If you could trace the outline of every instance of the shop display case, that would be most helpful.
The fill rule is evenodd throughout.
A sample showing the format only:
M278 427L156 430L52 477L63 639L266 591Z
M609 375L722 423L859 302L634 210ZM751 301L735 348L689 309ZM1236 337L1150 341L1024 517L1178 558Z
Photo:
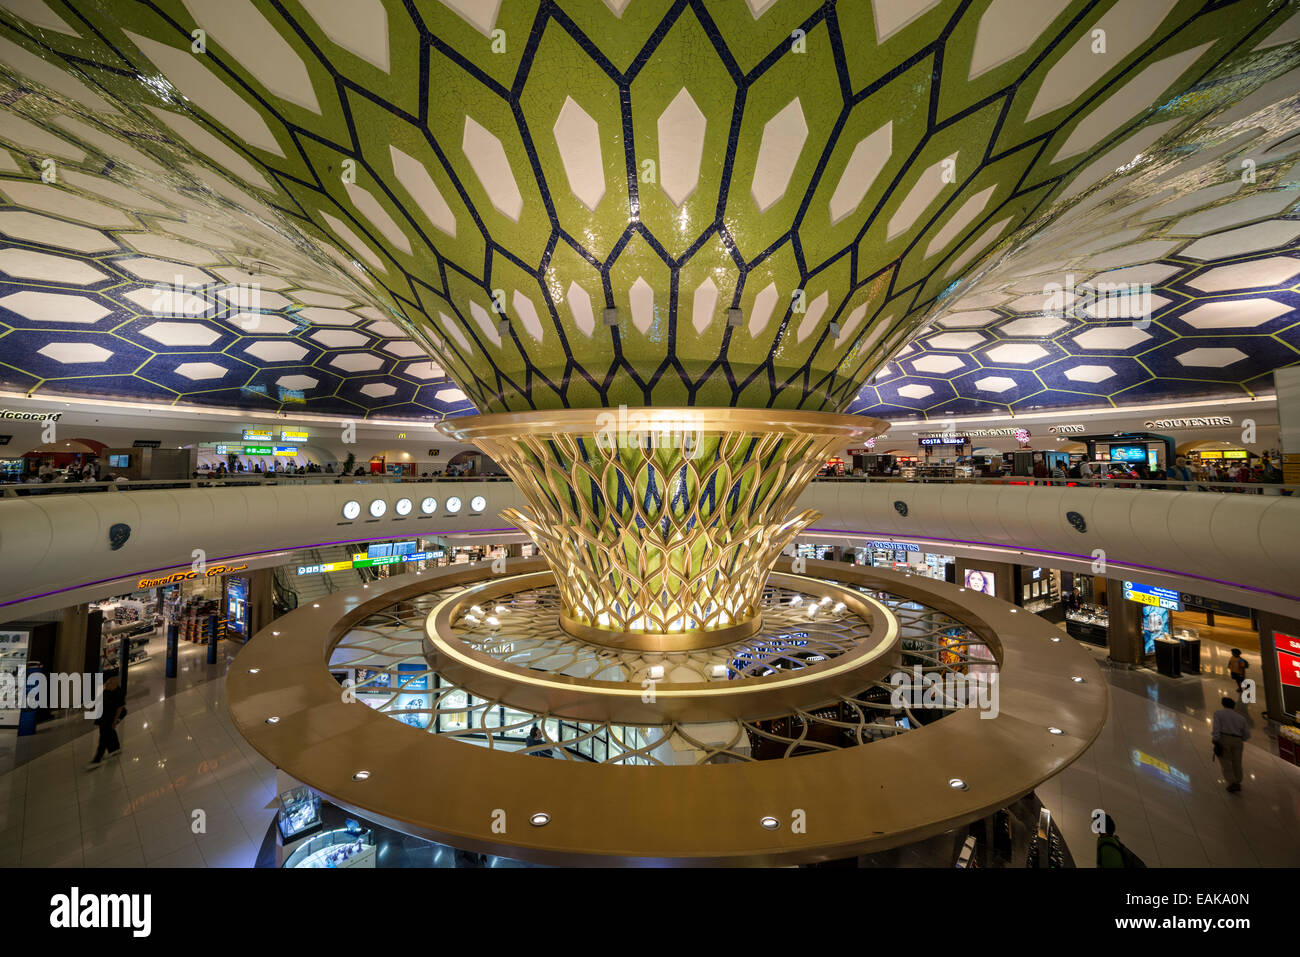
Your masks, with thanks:
M321 826L321 799L305 786L300 786L279 794L280 809L277 814L277 823L282 839L285 844L302 839Z
M311 838L294 850L284 863L284 868L327 868L376 867L376 844L372 830L349 827L328 831Z

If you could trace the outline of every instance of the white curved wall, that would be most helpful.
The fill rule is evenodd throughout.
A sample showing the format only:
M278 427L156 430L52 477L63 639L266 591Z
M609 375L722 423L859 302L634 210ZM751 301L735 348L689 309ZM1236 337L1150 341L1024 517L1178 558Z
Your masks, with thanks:
M816 482L808 488L798 503L825 513L814 528L851 539L863 536L935 543L935 550L1012 561L1021 560L1087 570L1095 549L1104 549L1110 577L1131 577L1294 616L1300 607L1300 499L1273 496L1080 488L898 483ZM0 500L0 621L36 608L24 600L42 597L41 608L58 607L117 590L122 582L190 566L194 549L203 548L208 564L322 544L505 528L500 510L524 505L514 485L507 482L249 486L34 496ZM109 527L118 522L131 526L131 538L119 551L109 549ZM418 500L428 494L440 501L435 517L420 518ZM365 509L373 498L382 498L388 505L384 518L373 520ZM362 516L348 523L341 510L350 498L362 503ZM417 504L406 520L397 516L392 505L404 496ZM442 503L454 493L466 504L457 516L447 514ZM488 499L485 514L469 514L468 501L479 493ZM1088 531L1079 533L1065 518L1069 510L1083 514ZM907 504L907 517L893 508L895 500Z
M15 617L14 601L64 592L71 587L153 575L191 565L194 549L203 549L209 566L233 558L325 544L502 528L501 509L522 504L512 482L448 482L440 483L283 485L35 495L0 501L0 620ZM131 527L130 539L117 551L110 549L109 528L119 522ZM342 508L350 499L360 502L363 512L354 522L343 519ZM419 502L431 494L439 504L434 516L422 517ZM413 499L413 512L405 518L397 515L393 505L403 497ZM371 519L367 506L376 498L388 505L382 519ZM454 494L464 503L458 515L447 514L444 502ZM470 500L480 494L488 500L484 514L470 513ZM80 591L63 604L86 599Z

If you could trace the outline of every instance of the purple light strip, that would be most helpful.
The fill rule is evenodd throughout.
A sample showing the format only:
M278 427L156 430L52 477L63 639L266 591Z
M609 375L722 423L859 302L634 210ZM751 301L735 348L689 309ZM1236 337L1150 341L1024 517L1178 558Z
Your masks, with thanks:
M183 567L181 564L136 571L104 579L77 584L0 603L0 607L22 603L56 595L66 592L116 582L121 580L147 576L159 572ZM366 543L393 537L385 536L279 547L274 549L228 555L216 559L210 564L217 564L234 559L273 555L274 553L340 545ZM415 535L415 537L428 537L435 535L459 535L497 532L508 533L518 533L518 529L511 527L505 528L489 528L430 533L430 536Z
M1111 562L1106 563L1125 568L1131 568L1157 572L1171 577L1195 579L1291 601L1300 601L1300 597L1253 586L1196 574L1129 562ZM1029 549L997 543L951 539L933 538L921 536L907 536L908 540L914 539L919 542L987 547L1005 551L1015 549L1027 555L1043 555L1067 558L1089 563L1095 560L1091 554L1087 555L1043 549ZM807 532L830 534L845 536L859 536L877 540L893 540L886 535L881 539L882 533L832 529L810 528Z

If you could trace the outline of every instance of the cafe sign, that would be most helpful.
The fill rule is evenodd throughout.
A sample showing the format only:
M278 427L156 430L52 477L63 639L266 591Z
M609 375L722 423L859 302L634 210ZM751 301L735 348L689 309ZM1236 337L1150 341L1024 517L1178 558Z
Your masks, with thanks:
M29 412L0 408L0 419L35 421L57 421L61 418L62 412L49 412L41 411Z

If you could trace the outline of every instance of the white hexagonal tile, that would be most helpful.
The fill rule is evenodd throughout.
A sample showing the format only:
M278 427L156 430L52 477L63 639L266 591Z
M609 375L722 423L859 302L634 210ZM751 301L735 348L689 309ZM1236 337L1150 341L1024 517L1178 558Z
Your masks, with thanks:
M142 328L140 334L156 341L165 346L207 346L218 340L220 336L218 332L203 323L169 322L156 322Z
M828 205L832 226L856 210L890 157L892 150L892 120L857 143L829 201Z
M387 271L380 258L367 243L360 238L348 225L328 212L321 211L320 215L328 227L353 251L373 268L380 271Z
M1008 217L993 224L976 238L967 244L963 252L954 259L944 278L948 279L960 272L980 255L996 240L1000 237L1012 221L1013 217Z
M206 272L190 265L147 257L131 257L116 260L114 264L142 279L157 283L163 283L182 288L196 286L206 286L213 282L212 277Z
M411 363L402 370L404 374L417 379L426 380L445 376L445 370L438 364L432 361Z
M30 212L16 210L0 212L0 232L15 239L30 241L82 253L100 252L116 249L116 243L99 231Z
M1099 288L1106 284L1114 285L1119 284L1145 283L1155 285L1182 271L1184 267L1154 262L1133 265L1111 270L1094 275L1087 282L1093 286Z
M990 349L987 354L988 359L999 364L1026 364L1038 361L1049 354L1048 350L1036 344L1016 343L1008 343Z
M291 334L298 328L294 323L280 316L258 313L239 312L229 317L226 321L245 332L277 335Z
M1281 214L1300 200L1294 191L1289 189L1278 189L1261 191L1186 217L1171 226L1168 231L1174 234L1199 235L1269 216Z
M0 192L12 200L14 205L21 206L62 217L88 226L107 227L131 227L135 224L131 217L115 207L79 196L63 188L38 182L4 181L0 183Z
M275 310L287 308L292 305L292 301L280 293L264 290L259 285L250 283L227 286L218 290L216 295L242 309L258 309Z
M698 182L707 123L705 117L684 86L657 120L660 186L675 206L680 207L695 189Z
M638 276L629 289L629 302L634 326L644 334L649 328L654 319L654 290L642 277Z
M287 341L266 341L254 343L246 348L246 353L266 362L281 362L298 361L308 354L308 349L296 343Z
M1000 327L999 332L1003 335L1010 337L1029 338L1049 338L1070 325L1066 320L1052 317L1026 317L1014 320Z
M1051 23L1068 5L1068 0L993 0L980 17L971 56L968 80L972 80L988 71L1013 59L1028 50Z
M513 294L511 304L514 314L530 337L539 343L543 341L544 329L534 304L531 299L520 291L516 289Z
M882 43L927 12L939 4L942 0L872 0L873 19L878 43Z
M355 331L338 329L324 329L311 334L309 338L329 348L355 348L365 346L370 340L365 336Z
M893 240L911 228L920 217L952 184L946 181L945 177L952 164L957 161L959 154L954 152L946 158L923 170L912 186L904 199L888 222L886 240Z
M939 355L925 355L917 358L911 362L912 367L915 372L921 373L944 374L964 367L966 362L957 356Z
M178 365L175 369L176 374L189 379L197 381L223 378L227 373L227 369L214 363L206 362L186 362Z
M116 108L54 62L35 55L7 39L0 41L0 62L4 62L14 74L28 77L100 113L117 113ZM11 2L5 6L11 12L17 12L17 8L43 6L38 0L22 3Z
M808 135L808 129L799 98L797 96L764 125L751 186L751 193L760 211L766 211L784 195Z
M1175 357L1178 363L1186 367L1206 367L1221 368L1226 367L1246 358L1247 354L1238 349L1229 347L1202 347L1192 349Z
M215 263L220 260L220 254L207 247L185 242L154 233L128 233L120 234L123 241L132 248L148 256L176 260L195 265L203 265Z
M1064 376L1067 380L1096 384L1113 377L1117 373L1107 365L1089 364L1083 364L1070 368L1064 372Z
M777 287L773 282L769 282L755 297L750 313L748 324L748 331L752 337L757 337L766 327L771 318L779 297Z
M137 304L145 312L151 315L168 316L179 315L200 316L212 312L212 305L193 291L169 285L160 284L152 287L135 289L125 294L125 298Z
M926 248L925 259L942 251L979 216L993 196L997 188L995 184L968 198L948 219L936 233Z
M1196 307L1178 317L1197 330L1212 329L1253 328L1292 311L1291 307L1268 298L1257 298L1208 303Z
M441 0L444 6L448 7L485 36L490 36L495 26L497 17L503 0Z
M719 292L711 277L707 277L695 290L692 305L692 323L697 333L702 333L713 321L718 300Z
M513 221L518 222L523 210L523 200L503 146L500 139L467 115L465 121L462 143L462 149L494 208Z
M999 314L988 310L976 310L949 314L937 320L936 325L946 329L953 328L961 328L982 327L1000 318Z
M566 299L576 328L589 338L594 330L595 320L590 296L583 287L572 281L566 292Z
M900 397L917 400L925 398L934 393L933 387L917 384L908 384L897 388L896 392Z
M80 295L23 290L0 298L0 306L33 321L42 322L63 322L83 324L95 323L109 314L110 310L95 301Z
M225 0L218 4L197 0L185 0L186 7L196 22L218 41L224 51L236 59L269 90L284 100L319 114L321 110L306 67L294 49L249 0Z
M361 321L361 317L345 310L321 307L308 307L298 311L295 315L315 325L344 326L355 325Z
M1216 292L1233 289L1255 289L1281 286L1300 272L1300 260L1289 256L1276 256L1250 262L1240 263L1213 268L1191 280L1186 284L1201 291Z
M927 341L927 346L933 349L960 350L968 350L985 342L985 337L978 333L942 333L930 337Z
M470 300L471 317L486 338L498 347L503 343L498 327L498 321L495 316L490 316L487 310L477 302Z
M72 143L41 125L27 121L9 110L5 110L0 116L0 138L30 148L39 156L51 155L70 159L77 162L84 160L86 156L85 152Z
M71 285L87 285L106 279L107 275L88 263L71 257L65 257L18 248L10 247L0 251L0 270L12 277L55 282Z
M796 342L802 342L811 335L822 319L829 305L829 293L825 291L807 305L807 310L797 328L796 337Z
M436 228L455 239L457 222L453 212L423 164L394 146L390 146L390 155L395 176Z
M456 318L452 317L440 312L439 319L445 331L461 348L465 353L472 353L474 350Z
M38 353L63 364L100 363L106 361L114 354L110 351L94 344L81 342L52 342L39 349Z
M974 381L975 388L982 391L993 393L1001 393L1015 388L1017 384L1015 380L1004 376L987 376Z
M316 387L319 380L306 375L296 374L279 377L276 381L276 385L281 388L296 391L306 391Z
M567 96L552 130L571 191L587 209L594 211L604 194L606 189L598 123L571 97Z
M350 0L345 5L332 0L299 0L329 39L339 46L357 55L386 73L390 72L390 46L387 13L381 0Z
M292 280L279 276L251 272L242 267L227 266L211 269L212 273L233 285L254 284L265 290L283 290L289 288L294 284ZM150 277L145 278L156 278L163 279L167 277Z
M344 188L355 209L376 228L388 241L393 246L410 256L412 249L410 240L397 223L371 192L353 183L344 183Z
M1149 333L1131 324L1091 328L1073 337L1073 342L1081 348L1092 350L1121 350L1130 348L1151 338Z
M1283 220L1272 220L1262 223L1243 227L1201 238L1185 248L1182 254L1193 259L1208 260L1227 259L1254 252L1291 244L1300 234L1300 222Z
M373 371L381 366L383 360L378 356L369 353L355 352L341 355L331 359L328 365L350 372Z
M385 383L370 383L361 387L358 391L367 396L373 398L386 398L395 394L397 390L396 387Z
M306 306L321 306L337 308L347 308L355 304L354 300L338 295L311 289L295 289L288 292L288 296L293 300Z
M841 345L851 340L855 331L866 315L868 304L863 303L851 311L845 322L841 326L839 335L836 339L836 345Z
M401 340L388 343L382 347L382 351L400 358L408 358L425 354L420 345L410 340Z
M279 156L285 155L259 112L239 95L233 85L226 85L204 65L208 58L193 55L187 45L171 46L128 31L126 35L165 75L168 80L198 106L251 145Z
M387 321L370 322L365 328L365 331L372 336L383 339L390 338L405 338L407 333L395 323Z
M433 397L438 401L444 403L454 403L466 401L467 397L463 391L458 388L450 388L437 391Z

